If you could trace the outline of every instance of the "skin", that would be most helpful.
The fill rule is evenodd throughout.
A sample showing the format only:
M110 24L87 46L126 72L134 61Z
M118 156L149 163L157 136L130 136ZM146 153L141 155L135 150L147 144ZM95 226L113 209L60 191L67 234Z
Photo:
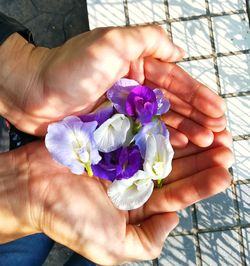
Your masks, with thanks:
M225 131L219 135L215 135L214 146L204 149L194 145L176 152L176 157L173 161L173 170L161 189L155 189L150 199L143 207L130 211L120 211L113 206L106 192L109 181L85 175L74 175L66 168L58 164L53 160L44 146L44 142L35 142L8 153L0 155L1 168L0 189L1 193L0 204L1 221L0 225L1 243L6 242L21 236L38 232L43 232L56 241L92 260L103 265L112 265L129 261L151 259L159 255L165 238L178 223L178 218L175 212L203 199L225 190L231 183L231 177L227 170L232 162L232 153L225 143L230 143L230 135Z
M206 87L192 78L179 67L171 63L182 58L184 54L183 50L173 44L168 38L164 30L158 26L140 26L142 27L110 28L100 28L77 36L66 42L63 46L51 49L40 47L34 47L17 34L11 35L0 48L0 63L2 67L0 75L0 95L2 100L0 104L0 113L20 130L36 135L44 135L50 122L60 120L67 115L83 113L88 113L100 102L100 98L105 92L112 85L119 79L125 76L154 87L160 87L170 100L172 108L164 120L174 133L174 145L181 147L185 146L189 140L195 144L203 147L211 144L213 140L213 133L225 129L225 120L224 115L225 105L222 99Z
M115 209L106 194L108 182L94 177L72 175L68 169L55 163L45 148L43 142L36 142L0 155L0 238L2 243L37 232L43 232L56 241L65 245L99 264L108 265L122 263L126 261L152 259L159 255L165 239L178 222L178 218L175 212L192 204L226 189L231 184L231 177L226 169L232 164L232 154L228 147L232 139L225 130L224 114L225 106L222 99L171 62L181 59L184 54L182 50L171 43L162 29L157 26L126 28L103 28L79 35L66 42L63 46L52 49L37 47L27 43L19 34L12 34L0 47L0 113L19 129L32 134L43 136L50 122L57 121L70 114L88 113L103 100L103 94L113 83L122 77L129 77L153 87L160 87L171 101L171 111L161 119L168 125L171 135L171 142L175 148L175 158L173 162L173 170L162 189L155 189L149 201L141 208L128 212Z

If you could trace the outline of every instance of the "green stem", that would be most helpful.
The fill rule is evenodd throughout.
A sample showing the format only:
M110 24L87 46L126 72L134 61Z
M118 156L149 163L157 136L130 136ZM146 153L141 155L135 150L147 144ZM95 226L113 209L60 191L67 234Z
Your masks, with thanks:
M132 130L134 135L138 133L141 127L141 123L137 121L137 122L134 123L134 125L133 130Z
M163 184L163 179L158 179L157 182L157 186L158 188L162 188Z
M86 163L85 166L87 172L90 177L93 176L93 172L90 164L88 163Z

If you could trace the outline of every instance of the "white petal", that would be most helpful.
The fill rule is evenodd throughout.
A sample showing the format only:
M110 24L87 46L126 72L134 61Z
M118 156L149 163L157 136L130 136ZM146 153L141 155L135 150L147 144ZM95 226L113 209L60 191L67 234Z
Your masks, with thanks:
M116 114L102 124L94 133L94 138L96 142L98 150L102 152L110 152L115 150L122 146L123 146L126 141L129 129L130 131L131 129L131 124L129 120L125 115L121 114Z
M164 178L168 176L172 170L172 162L174 154L174 151L170 142L169 140L166 145L166 152L167 156L165 164L165 167Z
M128 179L120 180L115 180L110 186L107 191L108 195L113 203L118 209L125 210L130 210L138 208L142 206L149 198L153 191L154 185L153 181L147 177L145 172L139 170L134 176Z
M156 135L151 135L147 138L147 142L145 160L143 166L144 171L146 171L150 177L151 178L155 180L158 179L162 179L166 177L171 172L172 168L172 161L174 153L173 149L170 143L163 135L158 134Z
M150 134L147 138L146 143L146 148L145 161L148 161L152 165L155 160L156 155L157 151L157 145L155 136Z

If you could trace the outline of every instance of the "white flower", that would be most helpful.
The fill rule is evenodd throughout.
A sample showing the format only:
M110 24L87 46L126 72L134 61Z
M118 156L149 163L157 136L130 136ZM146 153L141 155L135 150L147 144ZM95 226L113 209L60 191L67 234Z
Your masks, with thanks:
M166 139L163 135L157 134L159 135L149 135L147 139L145 160L143 166L144 171L149 175L149 177L155 180L160 180L168 176L172 169L172 161L174 153L173 149L168 139Z
M122 146L126 145L131 141L132 137L132 128L130 120L125 115L121 114L115 114L109 119L104 122L94 133L94 138L97 145L98 150L102 152L110 152L115 150Z
M142 206L149 198L153 191L154 186L153 182L144 171L139 170L134 176L128 179L116 180L111 184L107 191L108 195L113 203L118 209L125 210L130 210L138 208Z

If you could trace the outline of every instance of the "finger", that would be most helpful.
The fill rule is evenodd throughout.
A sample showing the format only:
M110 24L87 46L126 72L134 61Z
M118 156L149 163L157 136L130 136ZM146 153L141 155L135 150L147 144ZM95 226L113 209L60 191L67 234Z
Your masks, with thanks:
M130 262L131 261L142 260L148 260L156 258L160 253L163 246L165 240L169 233L175 228L179 221L179 219L176 213L161 213L163 214L158 214L151 217L142 222L140 226L131 225L131 224L127 226L126 235L125 242L124 240L125 245L122 252L127 258L131 258Z
M144 66L142 69L141 64L145 62L140 60L141 58L150 57L165 61L173 61L180 60L184 54L183 50L171 42L166 33L160 26L154 25L148 25L146 26L114 27L98 28L90 32L86 38L83 38L82 35L75 37L66 43L63 47L69 47L77 41L79 44L83 45L84 59L88 67L88 73L95 73L94 79L91 75L89 79L84 80L84 86L82 83L80 87L86 88L91 84L92 91L84 96L89 97L89 101L95 102L110 87L121 78L133 72L132 70L139 66L135 75L139 77L140 82L144 81ZM84 71L83 75L86 75L86 68L82 68L82 62L77 71ZM81 105L75 112L87 109L86 107ZM80 63L82 60L78 59Z
M130 64L130 68L129 72L127 76L128 77L131 79L138 81L139 83L143 83L144 81L144 59L142 58L140 58L136 60L131 62Z
M186 178L177 181L170 184L165 185L160 189L155 189L148 202L144 206L142 213L143 213L144 217L148 217L156 213L163 212L171 212L180 210L189 206L199 201L212 196L223 191L231 185L232 178L228 171L222 167L214 167L195 174Z
M196 122L206 128L210 129L215 132L219 132L223 130L226 126L226 120L224 115L220 117L216 118L212 118L205 115L196 109L194 108L189 104L182 100L172 93L164 91L167 93L164 93L169 100L171 105L171 110L175 111L175 112L184 116Z
M171 183L177 180L193 175L206 169L212 168L218 166L225 167L223 168L228 168L232 165L233 161L233 155L231 150L225 147L218 147L216 148L210 149L196 154L173 160L173 166L172 171L168 177L164 179L164 183Z
M226 120L224 115L220 117L216 118L212 118L202 113L186 102L182 100L174 94L166 90L161 89L164 95L170 102L171 110L172 110L179 114L185 116L183 117L189 118L195 122L213 131L214 132L219 132L223 130L225 128L226 124ZM144 84L152 88L156 88L157 86L156 84L147 80L145 80Z
M213 141L213 135L212 131L206 128L205 128L191 120L180 115L170 110L169 112L163 115L162 115L161 119L168 125L176 129L185 135L192 142L197 145L201 147L206 147L210 145Z
M228 148L230 148L232 144L232 137L230 133L230 132L225 129L222 132L214 133L214 140L212 144L209 147L203 148L197 146L192 143L189 142L185 148L183 149L181 149L175 148L175 153L174 157L175 159L198 153L207 149L209 149L217 147L224 146Z
M145 77L150 81L156 83L157 87L163 88L171 92L184 101L188 103L204 114L211 117L216 118L223 116L225 111L225 104L222 98L217 95L202 84L194 79L187 73L181 68L175 64L168 63L157 60L151 58L146 60L145 61Z
M159 59L163 61L173 62L181 59L184 55L184 51L179 47L172 42L168 37L165 31L161 26L155 25L148 25L144 26L117 27L112 27L104 29L95 29L100 31L103 36L108 43L112 43L113 45L123 58L129 60L130 62L143 57L151 57ZM116 42L120 45L115 45Z
M170 139L170 141L173 147L176 148L180 149L186 147L186 146L188 143L188 139L184 134L173 128L169 127L168 128Z

